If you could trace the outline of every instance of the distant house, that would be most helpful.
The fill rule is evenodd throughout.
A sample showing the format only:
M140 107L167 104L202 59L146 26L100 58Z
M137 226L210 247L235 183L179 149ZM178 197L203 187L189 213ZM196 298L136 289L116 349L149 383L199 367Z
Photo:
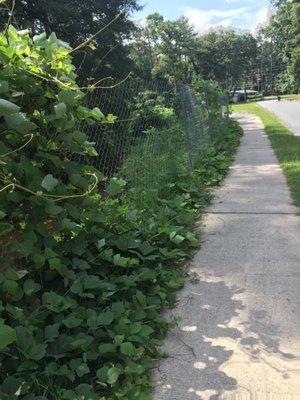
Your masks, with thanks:
M251 90L247 89L246 91L244 90L236 90L233 95L232 101L235 103L241 102L246 100L245 97L245 91L247 97L250 96L257 95L259 92L255 90Z

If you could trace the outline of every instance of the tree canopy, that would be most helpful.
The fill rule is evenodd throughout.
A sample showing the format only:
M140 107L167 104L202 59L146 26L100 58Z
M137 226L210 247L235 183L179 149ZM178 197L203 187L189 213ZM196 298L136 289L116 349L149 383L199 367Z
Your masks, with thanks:
M78 69L79 78L83 81L95 79L107 86L109 81L101 81L105 78L123 79L132 71L138 77L145 80L159 79L170 81L192 82L195 77L214 80L227 89L242 87L254 88L267 93L294 91L299 90L300 29L299 24L300 6L297 0L273 0L273 15L268 26L263 28L255 35L246 31L238 31L233 28L217 28L198 35L187 18L183 17L176 20L168 20L158 13L151 14L146 19L145 25L139 26L134 22L133 13L142 8L140 0L91 0L87 3L80 0L22 0L15 3L12 22L21 29L29 28L33 35L44 31L48 34L55 31L60 38L74 47L92 37L89 46L74 53L74 63ZM5 27L13 1L1 2L0 24Z

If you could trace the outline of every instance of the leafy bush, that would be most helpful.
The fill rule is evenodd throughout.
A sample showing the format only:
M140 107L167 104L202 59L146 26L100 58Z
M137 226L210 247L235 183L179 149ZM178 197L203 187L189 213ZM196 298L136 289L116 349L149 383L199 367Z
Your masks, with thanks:
M136 132L145 132L153 128L157 128L155 129L170 127L174 121L173 110L171 107L167 107L167 101L161 90L160 92L153 90L144 90L139 93L132 101L131 107L133 108L130 118L132 121L128 127L128 132L130 136L136 135Z
M205 167L173 180L168 186L173 195L167 199L157 197L156 191L133 189L125 191L126 181L115 179L108 182L106 191L100 190L103 177L95 168L73 162L74 154L97 154L84 133L76 129L79 120L88 123L109 123L98 108L88 109L82 103L84 94L75 83L76 76L70 55L71 49L53 34L47 39L44 34L30 39L28 32L18 32L11 26L6 35L0 35L0 86L1 90L0 109L1 124L0 157L0 242L1 246L0 301L0 399L38 400L149 399L149 368L153 359L159 356L156 348L170 327L160 313L161 308L172 305L176 291L183 283L184 273L179 266L188 255L188 249L199 243L191 227L196 216L197 208L207 202L207 188L213 183L219 182L226 169L235 146L225 148L221 160L212 152L205 162ZM230 123L224 126L222 144L240 135ZM213 180L210 171L214 168Z

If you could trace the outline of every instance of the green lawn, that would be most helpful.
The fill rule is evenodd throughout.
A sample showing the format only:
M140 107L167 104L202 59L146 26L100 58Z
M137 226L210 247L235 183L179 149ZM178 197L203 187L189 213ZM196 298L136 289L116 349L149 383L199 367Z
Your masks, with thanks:
M291 191L292 197L296 206L300 207L300 138L294 136L281 122L275 115L262 108L256 103L249 103L247 104L237 104L232 106L233 112L246 112L254 114L261 118L271 142L284 173Z

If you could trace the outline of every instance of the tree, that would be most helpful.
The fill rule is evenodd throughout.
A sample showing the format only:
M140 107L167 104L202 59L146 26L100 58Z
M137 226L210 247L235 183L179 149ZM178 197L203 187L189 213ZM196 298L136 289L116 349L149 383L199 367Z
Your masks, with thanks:
M233 89L238 85L245 82L246 78L251 72L251 66L256 57L257 51L257 44L255 39L252 35L247 33L243 34L238 34L232 29L221 29L217 30L213 30L197 38L197 61L195 67L197 73L202 75L204 79L211 79L217 81L224 87Z
M138 66L139 72L143 75L145 71L148 76L159 78L164 78L170 81L179 81L190 82L194 73L193 60L195 53L196 34L186 18L182 17L175 21L166 20L159 14L155 13L148 16L146 27L140 30L136 41L132 46L132 56Z
M132 63L128 56L128 47L125 43L135 28L134 24L129 17L131 12L139 9L138 0L89 0L88 2L80 0L24 0L16 2L12 20L21 29L29 28L32 34L39 34L44 31L48 34L54 31L63 40L67 42L73 47L84 41L111 22L116 16L120 14L113 24L94 39L89 48L74 55L74 64L80 67L79 74L84 78L92 76L97 80L108 76L123 77L132 69ZM7 22L9 3L7 5L0 16L0 24L3 28Z
M295 88L299 93L300 87L300 4L297 4L295 0L295 16L296 14L295 23L295 35L294 44L295 46L292 55L292 72L295 78Z
M276 78L278 89L283 92L299 90L299 77L300 73L299 68L299 34L300 30L299 25L299 14L300 14L298 1L292 1L283 0L274 2L276 8L276 12L271 19L269 26L263 29L261 33L263 37L263 41L262 48L266 47L266 42L271 42L273 57L280 66L275 78Z

